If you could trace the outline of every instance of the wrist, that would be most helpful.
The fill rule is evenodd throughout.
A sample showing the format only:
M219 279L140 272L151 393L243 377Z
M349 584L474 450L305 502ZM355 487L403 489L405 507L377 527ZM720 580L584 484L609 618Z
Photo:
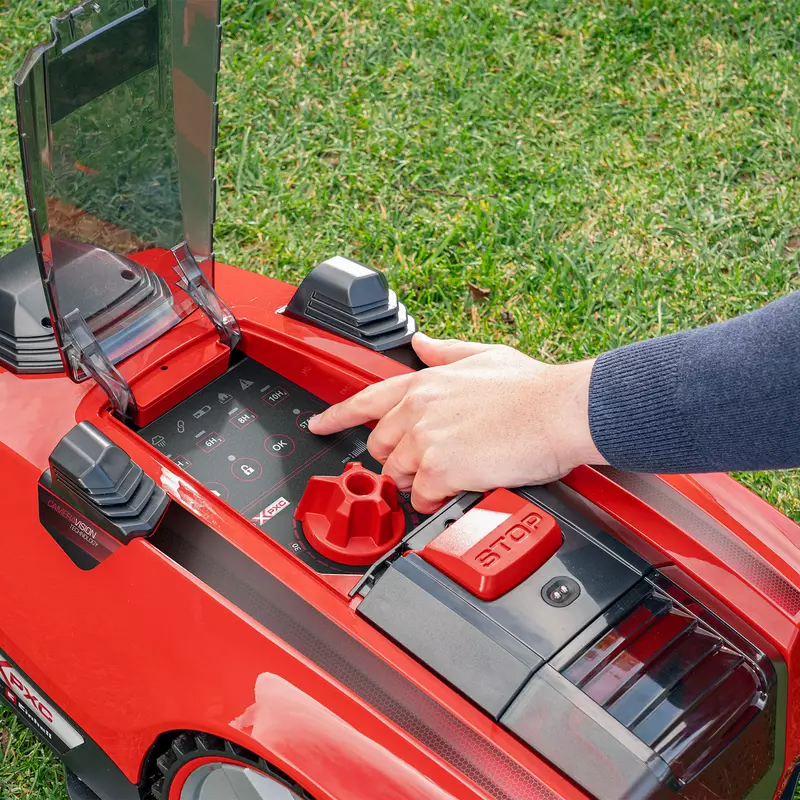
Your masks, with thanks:
M558 372L555 402L559 419L556 429L560 448L564 456L564 462L570 469L582 464L603 465L608 463L596 446L591 433L589 415L589 398L591 377L595 359L554 367Z

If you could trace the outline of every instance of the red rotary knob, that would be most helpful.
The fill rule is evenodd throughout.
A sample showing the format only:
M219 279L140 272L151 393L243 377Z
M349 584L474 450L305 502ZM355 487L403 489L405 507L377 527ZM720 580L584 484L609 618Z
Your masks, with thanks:
M365 468L359 462L350 462L340 476L316 476L311 478L295 512L295 519L301 522L306 538L318 552L331 560L354 566L370 565L400 542L405 532L405 517L400 505L396 485L390 477L377 474Z

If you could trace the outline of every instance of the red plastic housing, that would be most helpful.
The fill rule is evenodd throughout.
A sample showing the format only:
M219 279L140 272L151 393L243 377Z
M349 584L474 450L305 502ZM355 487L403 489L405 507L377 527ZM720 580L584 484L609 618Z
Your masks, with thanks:
M389 476L376 474L356 462L350 462L340 476L314 476L310 480L295 513L295 518L301 522L305 535L316 550L330 559L349 565L370 565L399 543L405 531L405 516L399 502L396 485Z
M422 557L482 600L494 600L518 585L555 554L562 542L562 533L555 518L529 501L505 489L499 489L492 492L431 542L420 552Z

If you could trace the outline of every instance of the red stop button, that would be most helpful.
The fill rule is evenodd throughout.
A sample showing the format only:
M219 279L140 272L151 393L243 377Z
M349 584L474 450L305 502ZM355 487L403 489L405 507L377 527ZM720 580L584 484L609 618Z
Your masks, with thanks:
M426 546L420 554L423 558L480 599L495 600L521 583L556 553L563 541L562 532L555 518L526 499L505 489L499 489L492 492Z

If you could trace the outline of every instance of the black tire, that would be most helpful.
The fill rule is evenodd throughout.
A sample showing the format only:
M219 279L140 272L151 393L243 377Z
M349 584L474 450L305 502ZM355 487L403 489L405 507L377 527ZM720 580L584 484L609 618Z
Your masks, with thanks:
M176 775L188 764L194 760L218 757L222 760L235 762L243 767L250 768L265 775L280 785L288 789L304 800L315 799L290 777L253 752L215 736L198 732L185 732L178 735L154 758L155 772L146 783L143 793L144 800L168 800L172 783Z

